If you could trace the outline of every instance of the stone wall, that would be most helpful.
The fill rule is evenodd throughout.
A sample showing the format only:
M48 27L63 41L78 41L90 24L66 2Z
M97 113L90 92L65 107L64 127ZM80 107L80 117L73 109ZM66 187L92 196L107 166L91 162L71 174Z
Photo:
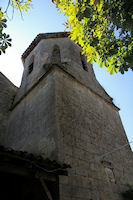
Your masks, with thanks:
M58 140L60 141L59 152L59 157L60 161L71 165L72 167L69 171L69 177L60 177L60 184L61 200L120 200L121 196L120 193L125 190L125 184L129 183L133 184L133 169L130 164L131 161L133 165L132 153L130 147L128 146L120 151L111 154L97 161L89 162L89 160L112 150L128 142L117 110L115 106L108 103L76 80L58 68L56 75L56 104L57 122L59 129L59 136Z
M5 138L5 133L7 128L8 120L9 118L11 105L13 102L14 97L17 91L17 87L12 84L1 72L0 74L0 144L1 146L4 136Z
M82 56L81 52L82 52L81 48L73 42L68 38L49 38L47 39L42 39L34 48L29 54L26 58L24 64L24 71L20 88L15 99L14 104L15 104L20 101L20 100L36 83L39 78L45 73L49 70L49 65L54 64L60 64L66 72L67 72L72 76L73 76L83 84L85 85L108 101L111 102L113 101L101 86L96 79L91 64L86 62L86 59L84 59L84 62L86 66L87 70L86 72L83 68L83 64L81 61ZM59 56L59 58L55 60L54 58L53 60L53 53L55 46L58 47L59 53L59 54L57 52L57 57ZM29 72L29 68L32 64L32 72L30 67L30 74ZM59 62L60 59L60 63Z
M38 84L25 96L23 98L13 109L10 118L8 126L8 132L5 138L4 145L7 147L11 147L16 150L26 151L33 154L37 155L41 155L44 157L48 157L52 159L57 159L57 137L56 135L57 131L56 122L55 116L56 118L55 105L55 92L54 75L54 71L47 76L40 80Z

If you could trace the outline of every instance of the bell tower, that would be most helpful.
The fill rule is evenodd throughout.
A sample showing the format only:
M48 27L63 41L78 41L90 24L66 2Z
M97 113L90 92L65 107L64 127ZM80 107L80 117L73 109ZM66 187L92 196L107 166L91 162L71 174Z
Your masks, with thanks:
M59 183L60 185L60 200L122 200L121 192L125 190L125 184L133 184L133 156L129 146L121 150L104 157L96 161L92 161L94 158L128 143L128 141L118 113L119 109L113 104L112 99L101 86L97 81L91 64L87 62L85 57L82 53L82 49L68 38L68 33L49 33L45 34L39 34L27 49L22 56L22 60L24 65L24 71L21 85L14 99L11 109L11 113L8 125L8 129L2 144L17 150L25 151L68 164L72 167L68 172L68 177L60 177Z

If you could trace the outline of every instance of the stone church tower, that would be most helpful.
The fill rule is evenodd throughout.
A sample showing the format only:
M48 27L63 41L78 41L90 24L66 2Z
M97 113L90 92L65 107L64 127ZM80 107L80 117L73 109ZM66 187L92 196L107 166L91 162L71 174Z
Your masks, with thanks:
M133 154L129 146L100 158L95 160L95 158L113 150L129 142L128 141L119 116L118 109L113 103L110 97L97 81L91 64L86 62L86 58L81 53L81 48L73 43L68 37L68 33L50 33L46 34L39 34L27 49L22 56L24 67L24 71L21 85L19 89L10 84L10 91L6 97L8 105L12 105L1 123L2 125L0 137L0 144L18 151L23 151L68 164L72 167L68 171L68 176L59 177L59 192L60 200L122 200L121 192L126 191L126 184L133 184Z

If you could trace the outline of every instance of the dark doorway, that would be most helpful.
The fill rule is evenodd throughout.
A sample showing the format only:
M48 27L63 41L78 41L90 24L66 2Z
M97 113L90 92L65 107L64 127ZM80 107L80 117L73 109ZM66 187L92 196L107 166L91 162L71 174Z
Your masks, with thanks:
M34 178L29 178L12 174L4 173L0 173L0 199L3 200L7 200L11 199L16 200L48 200L48 198L39 180Z

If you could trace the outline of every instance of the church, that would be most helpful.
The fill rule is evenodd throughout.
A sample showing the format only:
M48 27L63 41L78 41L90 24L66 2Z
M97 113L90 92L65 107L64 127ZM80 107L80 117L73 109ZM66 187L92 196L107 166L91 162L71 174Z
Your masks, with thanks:
M119 115L119 108L115 106L111 98L106 92L96 79L92 64L86 62L86 58L82 53L82 48L69 39L69 34L64 32L39 34L22 55L22 60L24 67L23 75L20 87L18 88L11 83L1 72L0 75L0 177L1 181L0 185L1 195L4 199L12 198L16 200L95 200L120 200L124 199L122 195L127 189L127 185L133 185L133 153L131 149ZM126 144L125 148L119 148Z

